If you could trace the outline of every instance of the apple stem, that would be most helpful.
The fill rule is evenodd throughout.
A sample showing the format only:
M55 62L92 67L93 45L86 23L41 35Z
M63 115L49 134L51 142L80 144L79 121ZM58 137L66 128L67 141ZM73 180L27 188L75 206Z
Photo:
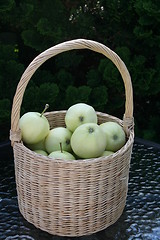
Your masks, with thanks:
M63 152L62 147L62 143L60 141L60 150L62 154Z
M49 107L49 104L46 104L44 109L41 114L40 117L42 117L42 116Z

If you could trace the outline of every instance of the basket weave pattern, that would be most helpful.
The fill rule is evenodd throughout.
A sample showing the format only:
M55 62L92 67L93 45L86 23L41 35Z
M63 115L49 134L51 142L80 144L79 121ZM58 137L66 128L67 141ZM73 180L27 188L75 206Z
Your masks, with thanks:
M19 207L20 211L26 220L43 230L55 235L66 236L80 236L90 234L104 229L114 223L121 215L125 206L128 188L128 182L130 162L134 137L133 122L133 105L132 86L130 76L125 65L119 57L112 51L102 44L90 40L78 39L57 45L45 51L35 58L24 72L17 87L16 93L13 101L10 138L14 149L15 173ZM54 160L44 156L39 155L25 147L22 141L19 126L20 110L25 89L31 77L39 66L48 59L62 52L74 49L82 49L85 48L101 53L113 61L121 74L125 87L126 97L125 111L123 121L117 118L108 114L97 112L98 122L101 123L108 121L114 121L120 124L124 129L128 138L126 143L121 149L111 156L92 159L76 160L64 160L58 159ZM64 118L66 111L56 111L46 113L45 115L49 121L51 128L59 126L65 126Z

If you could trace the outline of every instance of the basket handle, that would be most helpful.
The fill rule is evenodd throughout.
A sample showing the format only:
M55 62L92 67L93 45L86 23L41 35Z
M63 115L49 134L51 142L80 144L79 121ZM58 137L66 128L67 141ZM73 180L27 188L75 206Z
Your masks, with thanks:
M125 89L126 98L125 107L125 111L123 120L123 124L125 128L129 128L133 127L133 94L131 78L129 73L124 63L117 54L110 49L104 45L98 42L90 40L82 39L75 39L77 40L72 40L61 43L50 48L38 55L29 65L24 72L17 86L16 92L13 101L11 116L11 121L10 140L12 141L12 145L16 142L21 142L21 135L19 127L20 111L24 93L27 85L32 76L39 67L47 60L56 55L66 51L77 49L88 49L102 54L112 61L115 65L119 71L122 77L124 83Z

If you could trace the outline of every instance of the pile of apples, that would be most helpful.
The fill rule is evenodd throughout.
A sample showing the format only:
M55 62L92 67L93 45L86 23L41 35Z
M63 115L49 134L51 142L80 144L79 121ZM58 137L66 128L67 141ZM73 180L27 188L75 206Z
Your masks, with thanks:
M23 141L26 146L37 153L56 159L68 159L72 160L77 159L82 159L95 158L103 156L107 156L119 150L126 142L126 137L125 133L123 129L118 123L110 121L100 124L98 124L97 114L93 107L87 104L83 103L79 103L71 106L66 112L65 119L65 123L66 127L57 127L50 129L49 123L47 119L44 115L44 113L49 106L46 104L45 108L42 113L34 112L30 112L26 113L20 118L19 125L21 132Z

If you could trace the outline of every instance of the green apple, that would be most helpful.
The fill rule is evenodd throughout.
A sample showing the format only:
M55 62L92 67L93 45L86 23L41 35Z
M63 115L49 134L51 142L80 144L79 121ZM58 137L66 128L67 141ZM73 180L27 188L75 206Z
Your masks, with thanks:
M50 157L56 159L73 160L75 160L75 157L70 153L66 151L61 152L61 150L57 150L59 151L54 151L49 154L48 157Z
M22 138L23 142L27 144L35 144L41 141L48 135L50 127L47 118L43 115L44 111L42 113L34 112L28 112L23 115L20 119L19 122L19 126L21 130ZM48 106L47 104L44 110L48 108Z
M71 147L70 143L71 135L72 135L71 131L64 127L57 127L50 130L49 133L45 139L45 147L47 152L50 153L54 151L60 150L60 142L62 145L62 150L69 152L71 151Z
M101 156L108 156L114 153L113 151L104 151Z
M26 146L30 149L34 151L35 150L40 149L46 151L45 146L45 139L41 140L40 142L33 144L27 144Z
M39 150L34 150L34 152L35 152L42 155L47 156L48 156L47 152L43 150L41 150L37 149Z
M81 125L78 127L76 129L73 133L71 139L71 146L74 153L81 158L89 158L100 157L103 152L104 152L106 145L106 137L100 126L95 123L86 123L82 125Z
M93 107L87 104L83 103L78 103L76 104L71 106L67 111L65 117L65 123L68 129L72 132L79 126L85 123L97 123L97 116L95 111Z
M123 129L118 123L109 121L101 124L100 127L103 131L105 133L107 142L106 149L107 151L111 151L115 152L121 148L125 143L126 141L126 137L125 133Z

